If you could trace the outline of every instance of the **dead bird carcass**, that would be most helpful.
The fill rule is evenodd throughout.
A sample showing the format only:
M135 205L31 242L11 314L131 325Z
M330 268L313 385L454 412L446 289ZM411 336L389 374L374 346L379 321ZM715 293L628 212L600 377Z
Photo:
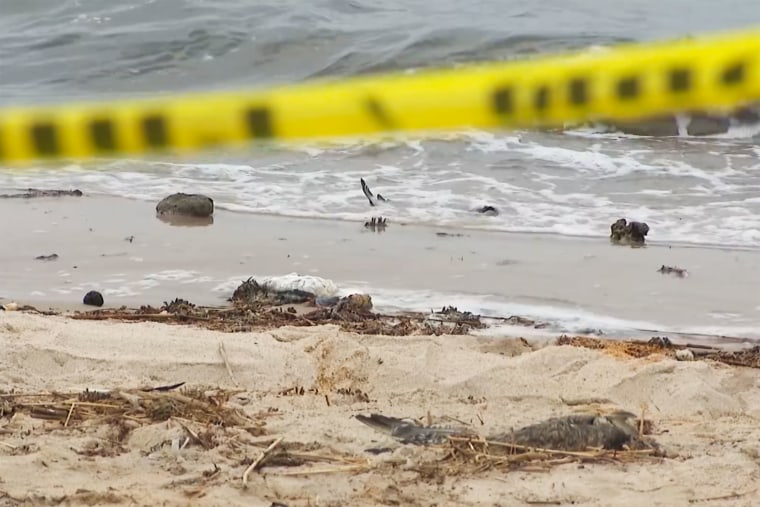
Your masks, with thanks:
M291 273L286 275L269 277L263 277L258 280L250 277L235 289L230 301L251 304L259 304L267 306L277 306L287 304L313 303L317 298L327 298L335 296L339 289L331 280L308 275L300 275L296 273Z
M589 449L621 450L626 449L654 449L658 447L654 441L644 437L637 428L635 415L626 411L618 411L607 415L587 414L556 417L512 431L499 433L486 437L486 441L502 443L520 447L564 451L585 451ZM369 416L357 415L356 418L361 422L390 435L403 443L419 445L439 445L447 442L450 437L472 437L476 434L465 426L457 427L423 426L412 420L390 417L379 414L373 414Z

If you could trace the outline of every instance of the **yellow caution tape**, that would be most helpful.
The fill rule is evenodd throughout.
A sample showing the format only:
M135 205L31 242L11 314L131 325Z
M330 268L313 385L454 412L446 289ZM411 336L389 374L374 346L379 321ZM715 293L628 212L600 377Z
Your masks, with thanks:
M367 76L337 81L315 81L264 90L183 94L167 98L0 109L0 161L23 161L41 158L83 158L166 149L184 151L261 139L297 139L353 136L389 131L467 128L528 128L591 120L621 120L641 118L681 110L704 110L725 109L760 99L760 30L684 40L623 46L607 50L415 73Z

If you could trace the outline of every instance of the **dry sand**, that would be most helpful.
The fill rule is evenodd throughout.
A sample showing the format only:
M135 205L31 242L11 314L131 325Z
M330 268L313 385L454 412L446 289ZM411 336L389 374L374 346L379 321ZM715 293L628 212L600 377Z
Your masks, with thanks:
M0 503L52 504L195 505L352 505L446 506L451 505L666 505L757 505L760 500L760 393L757 370L702 362L678 362L665 358L623 359L592 350L550 345L534 349L523 341L466 336L414 337L360 336L338 331L335 327L283 328L257 333L222 334L188 327L146 323L87 322L12 312L0 312L0 384L20 392L67 391L154 386L184 381L190 386L236 387L217 352L222 340L241 391L232 401L248 414L267 413L264 437L243 436L209 450L192 444L182 450L150 449L165 439L184 434L173 420L134 429L117 456L84 456L82 451L114 447L108 427L76 422L65 429L60 422L45 422L21 413L0 418ZM423 460L440 458L438 451L401 445L357 422L352 415L375 412L404 417L449 416L472 424L478 432L505 430L551 416L610 406L639 412L644 404L655 426L654 436L674 457L657 462L564 464L549 471L491 471L448 477L441 481L422 478L413 469ZM266 468L251 474L248 487L242 488L243 458L254 458L273 437L282 437L284 442L314 444L318 453L338 452L367 459L373 466L369 471L287 476L288 468ZM296 386L319 388L320 394L282 395L281 390ZM366 392L370 401L338 394L340 387ZM394 452L373 456L364 449L387 446ZM221 471L205 482L202 475L217 465Z

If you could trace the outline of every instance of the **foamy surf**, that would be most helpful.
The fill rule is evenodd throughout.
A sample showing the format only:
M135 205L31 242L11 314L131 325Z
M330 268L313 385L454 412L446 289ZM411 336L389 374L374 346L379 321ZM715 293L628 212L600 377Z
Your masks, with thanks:
M718 138L661 139L629 138L607 134L549 133L525 132L502 134L468 130L431 139L392 137L375 142L333 143L318 147L272 148L243 160L241 154L223 157L219 163L132 160L106 161L84 166L71 165L54 170L44 168L0 172L0 188L79 188L86 193L113 195L156 202L171 192L203 192L214 198L217 208L242 212L363 222L372 214L382 214L391 222L516 232L550 233L557 235L601 237L608 235L610 223L621 216L649 223L653 242L760 247L760 153L750 141L725 136ZM359 183L362 177L374 191L390 199L377 208L370 207ZM499 216L485 216L473 211L483 206L494 206Z

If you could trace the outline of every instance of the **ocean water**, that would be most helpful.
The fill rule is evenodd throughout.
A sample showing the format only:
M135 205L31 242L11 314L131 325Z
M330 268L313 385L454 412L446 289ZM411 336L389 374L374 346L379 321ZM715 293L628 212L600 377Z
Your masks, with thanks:
M213 151L180 158L166 156L43 165L22 170L0 167L0 188L78 188L86 192L128 197L153 202L174 191L201 191L213 197L218 208L254 213L362 221L372 212L402 222L520 232L539 232L574 236L607 237L610 223L621 216L649 223L649 241L760 248L760 128L750 126L709 137L645 138L585 129L560 133L520 131L503 132L461 131L435 137L395 136L330 144ZM316 0L309 2L289 0L127 0L121 3L108 0L3 0L0 11L0 105L164 94L180 91L275 85L315 78L529 57L540 53L605 46L620 42L667 38L760 25L760 10L752 0L727 0L721 4L701 0L643 0L624 4L597 0L475 1L469 2L405 0ZM358 186L362 176L374 190L391 200L372 211ZM483 204L497 207L499 216L484 216L472 211Z

